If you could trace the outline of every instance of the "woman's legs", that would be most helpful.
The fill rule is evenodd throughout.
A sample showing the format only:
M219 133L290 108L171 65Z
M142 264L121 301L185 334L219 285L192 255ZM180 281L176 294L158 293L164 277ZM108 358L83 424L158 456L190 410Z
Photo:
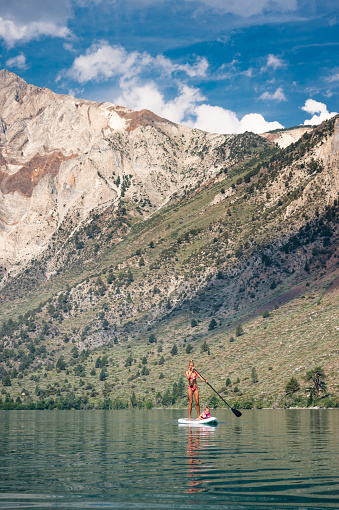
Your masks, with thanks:
M189 405L188 409L189 419L189 420L191 419L191 415L193 400L193 393L191 388L189 386L188 388Z
M194 395L196 404L196 408L198 416L198 417L200 416L200 412L199 397L198 388L194 391Z

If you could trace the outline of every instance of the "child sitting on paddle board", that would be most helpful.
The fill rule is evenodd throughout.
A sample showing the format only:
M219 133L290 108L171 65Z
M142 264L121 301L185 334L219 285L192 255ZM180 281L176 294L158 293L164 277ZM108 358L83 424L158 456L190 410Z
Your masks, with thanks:
M198 418L195 419L197 420L201 420L205 419L210 418L210 410L208 406L206 406L204 410Z

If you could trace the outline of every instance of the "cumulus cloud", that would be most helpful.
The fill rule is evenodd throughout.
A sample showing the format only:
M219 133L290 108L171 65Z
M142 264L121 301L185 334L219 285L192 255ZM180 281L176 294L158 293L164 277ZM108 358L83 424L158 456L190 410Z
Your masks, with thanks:
M38 39L43 36L62 38L67 38L71 36L70 30L65 26L57 25L53 22L35 21L28 24L20 24L12 20L0 17L0 38L4 40L8 47L12 47L19 42L27 42L34 39Z
M159 90L158 86L153 81L142 85L138 85L133 82L122 82L123 93L114 99L115 103L127 106L134 110L149 109L158 115L174 122L207 131L221 134L228 133L232 133L236 134L248 131L259 133L284 127L278 122L267 122L261 114L253 113L248 114L239 119L235 112L223 108L218 106L212 106L206 103L200 104L207 99L201 93L199 89L182 84L179 87L178 95L174 99L166 100L164 96Z
M162 55L153 56L146 52L127 52L121 45L111 46L107 41L101 41L90 46L85 53L75 58L71 67L60 75L59 80L62 76L70 78L81 84L91 81L106 81L111 79L118 84L120 91L112 99L114 103L128 107L134 110L149 109L158 115L176 123L180 123L207 131L219 133L239 133L250 130L257 133L284 127L278 122L267 122L261 114L251 113L239 119L235 113L224 108L207 104L206 99L198 88L189 85L184 81L190 78L203 77L207 75L209 65L206 58L198 58L192 63L177 63ZM271 95L277 100L282 100L283 92L281 88ZM169 77L173 96L168 99L163 91L168 89ZM177 88L173 95L173 87ZM160 88L164 83L164 89Z
M265 100L271 100L280 102L285 101L287 100L282 88L280 87L273 93L267 92L267 91L260 95L258 99Z
M267 69L271 68L274 70L275 70L281 67L285 67L286 65L285 61L279 57L276 56L272 54L269 54L267 57L267 61L265 65L261 69L262 71L266 71Z
M271 122L267 122L261 114L255 113L247 114L240 119L238 117L235 112L223 108L218 106L212 106L207 104L197 105L195 109L196 119L192 126L203 130L222 134L225 133L229 133L238 134L247 131L251 131L255 133L260 133L284 127L277 121Z
M208 62L206 58L199 58L192 64L187 63L183 64L178 64L173 62L161 54L153 58L149 53L145 52L141 53L137 51L128 53L121 45L111 46L106 40L92 45L83 55L76 57L70 69L63 74L72 78L80 83L84 83L93 80L104 80L114 77L121 77L125 79L130 79L140 74L146 70L155 69L166 75L170 75L174 73L181 72L192 78L205 76L208 68Z
M158 115L176 123L183 123L188 116L195 114L196 104L205 99L197 88L187 86L186 84L180 84L178 94L174 99L166 101L163 94L160 91L157 85L153 82L149 82L145 84L139 85L133 82L121 82L122 94L114 99L115 104L125 105L134 110L149 109Z
M316 101L312 99L307 99L304 106L300 108L309 114L313 115L311 119L304 120L304 125L317 125L324 121L329 119L333 117L339 113L335 112L329 112L326 105L323 103Z
M101 43L97 43L88 48L85 54L76 57L70 69L65 74L80 83L84 83L93 80L107 79L113 77L125 76L126 78L130 78L140 72L140 67L147 66L150 57L146 54L141 54L135 51L128 54L122 46L110 46L107 42L103 41Z

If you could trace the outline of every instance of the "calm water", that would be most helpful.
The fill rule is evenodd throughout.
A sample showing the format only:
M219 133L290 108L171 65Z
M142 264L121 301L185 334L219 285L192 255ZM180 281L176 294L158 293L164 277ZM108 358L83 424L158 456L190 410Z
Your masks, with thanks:
M203 429L179 428L176 420L183 415L183 411L125 411L0 411L1 434L0 439L0 508L127 509L182 509L186 508L242 510L257 509L320 509L339 508L339 410L279 410L245 411L240 419L224 409L214 412L222 422L217 429Z

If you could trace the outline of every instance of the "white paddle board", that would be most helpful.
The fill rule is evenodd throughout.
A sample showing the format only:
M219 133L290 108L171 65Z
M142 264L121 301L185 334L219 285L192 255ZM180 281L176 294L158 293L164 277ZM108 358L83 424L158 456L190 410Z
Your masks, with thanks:
M212 417L200 420L190 420L187 418L182 418L178 419L178 424L181 425L191 426L195 427L200 426L217 426L219 422L218 422L217 418L213 417Z

